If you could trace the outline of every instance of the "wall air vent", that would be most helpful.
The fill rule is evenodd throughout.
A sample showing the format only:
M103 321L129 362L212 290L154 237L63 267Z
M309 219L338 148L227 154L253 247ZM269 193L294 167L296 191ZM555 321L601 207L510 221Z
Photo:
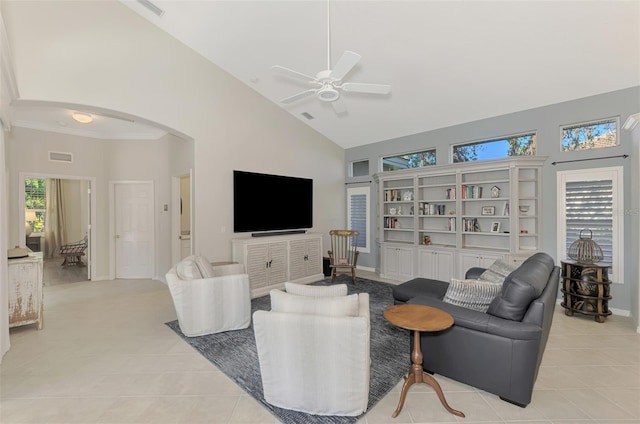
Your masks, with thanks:
M61 162L65 162L69 163L73 162L73 155L72 153L62 152L57 152L49 151L49 161Z
M137 0L140 4L146 8L159 17L160 17L164 14L164 10L163 10L148 0Z
M303 112L302 115L303 116L309 120L315 119L314 118L314 116L313 116L307 112Z

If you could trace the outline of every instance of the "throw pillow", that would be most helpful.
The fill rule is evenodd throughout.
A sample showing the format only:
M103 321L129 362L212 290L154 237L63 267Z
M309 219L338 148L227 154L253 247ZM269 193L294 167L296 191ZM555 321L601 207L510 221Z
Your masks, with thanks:
M346 296L324 297L311 297L294 295L275 289L270 291L271 305L271 310L275 312L279 312L329 316L358 316L359 308L358 295L356 294Z
M201 255L195 255L195 263L199 270L203 278L211 278L215 277L215 273L213 267L209 261Z
M491 266L482 273L479 277L480 280L490 281L496 283L503 283L506 277L518 267L507 262L500 260L496 260Z
M493 299L500 293L502 287L502 283L496 283L488 281L478 280L461 280L452 278L443 300L445 302L466 308L482 312L486 312Z
M192 255L187 257L180 261L176 267L176 272L179 278L183 280L201 279L202 275L196 263L196 255Z
M345 296L349 293L346 284L340 284L328 286L318 286L294 283L289 282L285 282L285 289L287 293L295 295L315 297L322 297Z

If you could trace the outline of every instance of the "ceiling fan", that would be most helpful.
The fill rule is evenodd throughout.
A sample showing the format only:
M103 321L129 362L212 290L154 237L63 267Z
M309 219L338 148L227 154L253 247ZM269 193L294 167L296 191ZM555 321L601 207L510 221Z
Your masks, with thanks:
M388 94L392 86L385 84L379 84L342 82L344 78L355 66L362 57L358 54L347 49L332 69L331 67L330 13L328 0L327 5L327 70L323 70L317 73L315 77L278 65L271 66L272 70L279 72L287 76L302 80L316 87L298 93L280 100L284 104L290 104L298 100L314 95L323 102L330 102L335 112L339 114L346 112L346 107L340 97L341 91L346 92L373 94Z

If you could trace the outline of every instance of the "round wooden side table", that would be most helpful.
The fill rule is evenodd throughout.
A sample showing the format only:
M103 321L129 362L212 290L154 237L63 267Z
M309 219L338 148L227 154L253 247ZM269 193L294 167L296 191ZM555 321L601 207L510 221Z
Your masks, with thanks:
M423 358L421 346L420 332L436 332L450 328L454 323L453 317L445 311L430 306L411 304L400 304L388 307L383 313L384 317L393 325L413 331L414 339L414 346L411 358L413 363L403 385L398 406L392 415L395 419L402 410L409 387L415 383L424 383L430 385L435 391L445 409L456 416L465 417L464 413L451 408L448 404L439 383L429 374L424 371L422 366Z

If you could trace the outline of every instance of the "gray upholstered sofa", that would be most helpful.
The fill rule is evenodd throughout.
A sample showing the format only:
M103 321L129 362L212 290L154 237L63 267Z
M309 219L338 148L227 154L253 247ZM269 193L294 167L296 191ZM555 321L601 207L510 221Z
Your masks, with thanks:
M519 267L505 278L501 293L490 303L487 313L465 308L442 301L448 286L447 282L425 279L415 279L396 286L393 291L395 303L421 304L439 308L448 312L454 317L455 323L450 329L437 333L422 333L421 344L424 357L423 364L425 371L445 376L497 395L502 399L522 407L530 404L533 388L551 327L560 276L560 270L548 254L536 253L523 262ZM472 268L467 271L466 278L476 278L485 270L481 268Z

